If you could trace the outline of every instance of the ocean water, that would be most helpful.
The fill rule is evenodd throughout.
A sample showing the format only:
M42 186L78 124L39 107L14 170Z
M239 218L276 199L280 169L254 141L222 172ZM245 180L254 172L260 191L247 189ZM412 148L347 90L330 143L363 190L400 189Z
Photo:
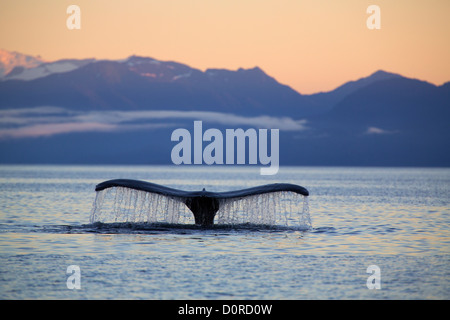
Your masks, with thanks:
M276 176L261 176L257 167L153 166L6 166L0 166L0 299L316 299L450 299L450 169L434 168L343 168L321 167L282 167ZM228 191L276 182L296 183L310 190L309 211L313 228L306 229L277 226L243 225L200 228L184 224L92 224L89 220L95 196L94 186L102 181L117 178L139 179L186 190ZM74 273L66 271L72 264L79 267L79 289L70 286ZM379 285L379 289L369 289L368 280ZM378 273L368 272L368 267L377 266Z

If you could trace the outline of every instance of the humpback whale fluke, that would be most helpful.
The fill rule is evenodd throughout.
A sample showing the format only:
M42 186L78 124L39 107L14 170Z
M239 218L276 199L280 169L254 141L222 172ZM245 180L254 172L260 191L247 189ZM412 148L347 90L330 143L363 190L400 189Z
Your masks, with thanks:
M233 201L242 199L253 196L279 192L292 192L306 197L310 194L306 188L294 184L280 183L268 184L250 188L233 191L223 192L208 192L204 187L202 191L185 191L164 186L153 183L138 180L122 179L104 181L96 186L95 191L101 191L110 188L119 187L137 190L164 196L183 203L190 209L194 216L195 224L205 226L210 226L214 224L214 219L222 204L229 200Z

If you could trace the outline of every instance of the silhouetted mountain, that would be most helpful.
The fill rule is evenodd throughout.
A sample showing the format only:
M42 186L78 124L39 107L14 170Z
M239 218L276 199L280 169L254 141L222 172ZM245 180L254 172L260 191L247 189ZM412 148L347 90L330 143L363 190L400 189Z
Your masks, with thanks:
M364 87L343 98L327 115L328 120L344 125L372 126L384 128L388 130L394 130L435 129L444 122L447 127L450 114L450 101L445 98L448 97L449 88L442 86L438 87L429 83L422 81L400 77L396 77L388 80L376 82L370 85Z
M307 115L311 109L307 99L289 87L281 84L258 68L248 69L240 69L236 71L209 69L205 72L174 62L163 62L152 59L133 56L123 62L111 61L95 61L69 72L57 73L29 81L9 80L0 82L0 108L28 107L32 106L49 105L72 108L77 110L108 109L143 110L206 110L210 111L225 110L247 115L271 115L278 114Z
M219 69L199 70L177 62L167 62L145 57L132 56L127 59L115 61L81 60L62 60L12 72L9 77L18 79L0 81L0 162L17 163L163 163L170 164L171 149L176 144L170 140L173 129L180 127L192 130L193 120L204 120L204 127L214 127L223 131L227 128L263 127L280 129L280 164L288 165L450 166L450 152L448 144L450 134L450 81L440 86L380 70L367 77L346 83L332 91L303 96L289 87L279 83L259 68L231 70Z
M302 137L308 137L310 142L315 144L315 150L320 150L320 156L313 150L308 151L316 156L311 162L330 160L325 163L363 165L413 165L422 166L431 165L446 166L450 165L450 152L446 146L450 138L450 128L448 124L450 119L450 85L438 86L419 80L395 76L379 81L375 81L356 90L344 97L329 111L309 121L309 127L314 128Z
M397 74L386 72L382 70L379 70L367 77L365 77L355 81L350 81L329 92L322 92L309 95L306 97L309 97L311 102L313 102L317 110L317 114L326 112L330 110L345 97L358 90L375 82L386 80L394 78L400 78L401 76Z

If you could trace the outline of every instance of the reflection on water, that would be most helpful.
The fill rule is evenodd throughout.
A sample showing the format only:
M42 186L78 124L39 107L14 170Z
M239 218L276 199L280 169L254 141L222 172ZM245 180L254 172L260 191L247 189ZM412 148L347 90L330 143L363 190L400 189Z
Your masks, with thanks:
M215 299L281 299L314 298L448 299L450 295L448 266L450 249L449 217L450 169L380 168L281 168L277 176L260 176L257 168L190 167L38 166L0 166L0 298L74 298ZM100 181L121 178L145 180L184 190L227 191L269 183L282 182L302 185L310 191L309 206L313 228L308 231L290 228L249 224L203 228L190 225L170 224L90 224L89 217L95 196L94 186ZM65 269L70 264L79 265L82 271L82 289L76 292L67 289ZM367 279L366 268L373 263L382 270L383 285L381 290L368 290L365 284Z

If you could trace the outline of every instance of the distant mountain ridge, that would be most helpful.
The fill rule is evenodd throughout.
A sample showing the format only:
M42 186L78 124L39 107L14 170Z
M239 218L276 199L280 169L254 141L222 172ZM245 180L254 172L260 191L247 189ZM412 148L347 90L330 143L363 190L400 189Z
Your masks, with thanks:
M149 58L132 56L125 60L117 61L97 60L86 63L82 60L77 68L64 72L53 73L26 81L15 79L7 80L8 76L0 84L0 108L12 108L45 105L52 105L80 109L129 109L140 110L144 109L209 110L225 109L231 112L243 112L247 114L274 114L281 111L287 114L293 111L299 115L302 113L307 114L308 101L290 87L281 84L258 68L237 70L209 69L204 72L176 62L164 62ZM34 69L42 68L42 65Z
M377 82L397 78L405 78L401 75L379 70L368 76L344 84L331 91L304 95L285 85L279 83L259 68L231 70L221 69L208 69L204 72L181 63L169 61L161 61L149 57L131 56L122 60L66 59L46 63L42 59L0 49L0 63L2 57L16 57L15 62L9 62L9 72L0 76L4 83L0 82L0 93L4 98L0 103L0 108L54 104L65 106L57 92L62 92L73 99L69 107L73 107L76 102L78 108L135 108L139 109L154 108L162 104L164 108L197 108L202 110L208 108L207 104L213 108L222 107L240 110L250 108L255 112L271 114L270 108L277 108L279 113L284 111L295 116L307 116L321 114L329 111L347 96L360 89ZM42 94L34 97L32 88L39 88L54 98L44 99ZM8 83L8 80L37 81L27 84ZM176 96L180 97L179 101L173 101ZM50 75L54 78L42 80ZM0 64L0 70L7 67ZM271 98L276 96L276 102Z
M190 127L193 119L208 118L206 125L222 128L241 126L257 126L280 129L280 164L311 165L385 165L450 166L450 151L448 147L450 136L450 82L437 86L427 82L380 70L368 76L344 84L331 91L304 95L281 83L258 67L234 70L218 69L200 70L178 62L162 61L147 57L131 56L121 60L63 60L52 62L33 60L28 64L14 68L0 80L0 115L4 115L0 124L0 162L81 163L170 163L170 133L174 126Z
M390 73L382 70L378 70L372 74L354 81L350 81L342 85L331 91L327 92L321 92L309 95L312 99L317 104L317 108L322 108L321 112L325 112L329 110L340 101L345 97L358 90L362 88L378 81L382 81L394 78L401 78L402 76L398 74Z

